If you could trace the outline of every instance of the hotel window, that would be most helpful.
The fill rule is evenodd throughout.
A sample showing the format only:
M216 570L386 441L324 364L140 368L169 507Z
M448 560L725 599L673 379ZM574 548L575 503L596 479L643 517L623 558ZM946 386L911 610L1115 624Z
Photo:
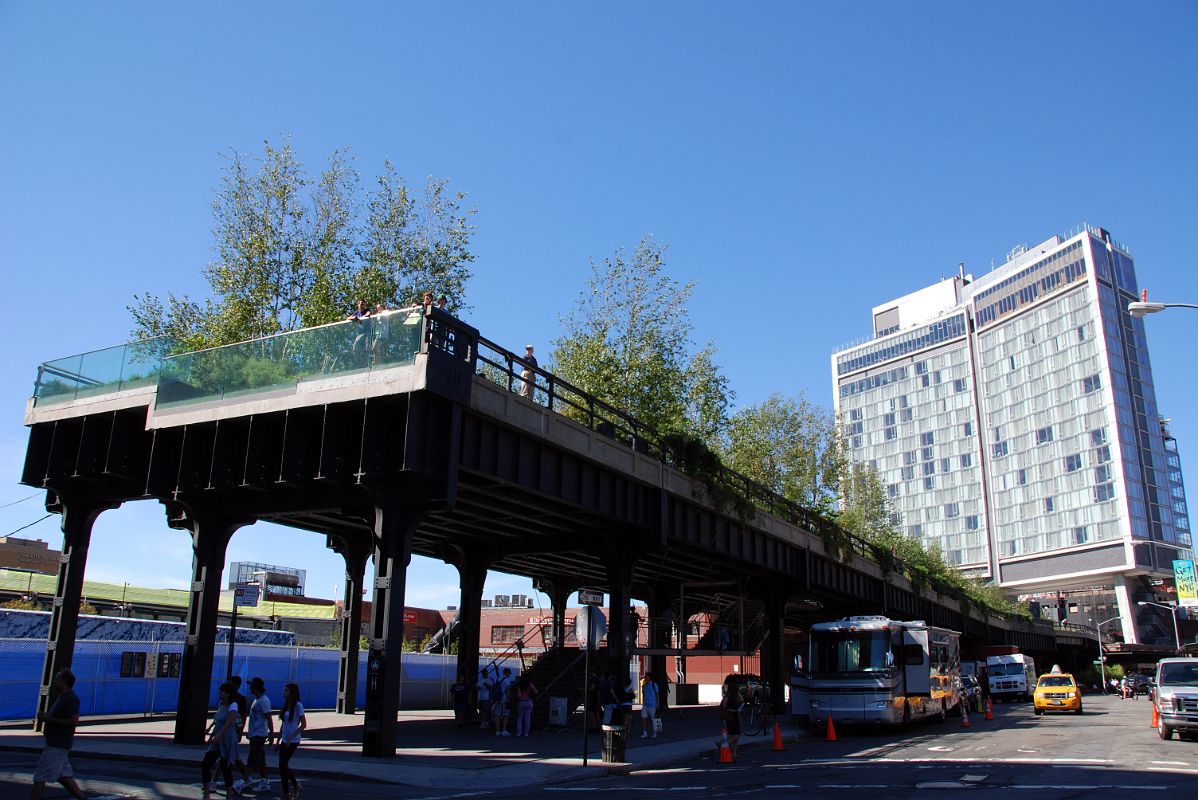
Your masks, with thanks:
M973 435L973 427L972 422L965 422L963 426L963 432L965 437L969 437Z
M1084 544L1088 541L1088 535L1087 528L1083 526L1073 528L1073 533L1074 543L1079 545Z
M967 530L979 530L979 519L977 515L970 515L965 518L965 526Z
M1083 389L1084 393L1089 394L1102 388L1101 377L1098 374L1086 377L1083 380Z
M965 453L960 456L960 464L962 469L970 467L972 462L972 458L970 453Z
M1066 472L1074 472L1082 468L1082 460L1080 455L1075 454L1066 456L1065 463L1065 468Z
M958 393L965 392L967 388L966 381L965 379L955 379L953 383L954 391Z
M1052 513L1054 510L1054 498L1050 496L1044 499L1044 508L1046 513Z
M1053 441L1053 430L1051 426L1041 428L1036 431L1036 444L1039 445Z
M946 518L954 518L958 517L960 512L958 503L949 503L944 505L944 514Z
M934 444L934 432L925 432L920 434L920 440L921 446L929 446Z

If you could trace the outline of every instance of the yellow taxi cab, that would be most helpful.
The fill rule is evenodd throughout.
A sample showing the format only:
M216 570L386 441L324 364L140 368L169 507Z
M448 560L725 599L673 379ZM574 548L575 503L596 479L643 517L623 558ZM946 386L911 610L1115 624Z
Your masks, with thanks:
M1072 711L1077 714L1083 714L1081 692L1073 676L1067 673L1054 672L1040 676L1034 689L1034 713L1038 716L1047 711Z

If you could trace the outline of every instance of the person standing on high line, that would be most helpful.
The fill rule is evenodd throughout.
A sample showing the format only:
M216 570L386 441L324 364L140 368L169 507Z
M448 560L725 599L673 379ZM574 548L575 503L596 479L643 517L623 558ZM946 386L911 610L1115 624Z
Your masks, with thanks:
M535 383L535 370L538 366L537 360L533 354L534 350L533 344L526 345L525 354L521 360L523 365L521 373L521 384L519 392L521 396L530 399L534 397Z
M47 782L56 781L75 797L84 800L86 796L73 777L73 771L68 757L73 744L74 732L79 720L80 700L73 690L75 677L71 671L64 669L55 675L52 685L56 698L47 712L38 712L37 719L44 724L43 733L46 744L33 775L32 800L39 800Z

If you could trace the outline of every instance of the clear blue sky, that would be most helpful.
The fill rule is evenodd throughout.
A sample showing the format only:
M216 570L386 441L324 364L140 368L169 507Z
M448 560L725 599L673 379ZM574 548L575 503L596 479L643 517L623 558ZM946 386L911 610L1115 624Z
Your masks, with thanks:
M714 339L742 404L799 391L831 407L830 352L870 330L869 308L955 272L959 261L979 276L1018 243L1033 244L1085 221L1105 227L1133 250L1141 282L1156 300L1198 302L1194 240L1198 215L1198 5L1191 2L773 3L51 3L0 1L0 370L0 506L32 493L17 483L27 438L21 417L39 362L125 341L133 293L202 292L200 268L212 258L210 204L228 148L252 154L286 135L313 172L336 147L350 146L367 181L387 156L415 184L428 174L449 177L478 210L471 320L491 338L514 349L529 341L547 349L586 278L589 263L650 233L668 243L671 273L699 283L691 309L698 340ZM189 577L190 551L186 535L167 529L157 504L135 503L100 517L91 549L88 578L182 587ZM1198 382L1191 360L1198 316L1180 310L1153 317L1147 325L1160 409L1171 417L1191 476L1198 475L1198 421L1190 413ZM340 561L317 536L258 525L236 534L229 557L307 567L311 594L329 596L342 579ZM408 604L440 607L458 600L455 570L425 561L410 577ZM0 509L0 535L38 518L40 499ZM530 590L528 580L492 575L487 593ZM21 533L60 542L54 519Z

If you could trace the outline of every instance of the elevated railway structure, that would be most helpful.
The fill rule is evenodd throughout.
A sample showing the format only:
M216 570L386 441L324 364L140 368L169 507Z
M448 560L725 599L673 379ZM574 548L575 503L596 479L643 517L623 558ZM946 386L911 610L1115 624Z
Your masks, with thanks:
M554 608L554 641L565 642L565 601L577 588L601 588L614 610L642 598L654 619L729 602L760 611L761 673L781 699L789 669L783 643L785 631L847 614L878 613L960 630L965 642L1004 642L1047 656L1064 648L1093 648L1093 636L1043 623L983 614L952 597L910 583L868 544L836 530L831 522L723 468L697 470L683 447L544 370L532 369L464 322L437 310L409 309L363 323L351 321L199 352L172 354L170 341L150 340L43 364L25 416L30 435L21 482L46 489L46 508L61 515L64 542L42 684L43 707L54 672L69 665L92 525L100 513L138 499L162 502L166 526L188 533L194 554L175 739L190 744L202 740L208 704L221 577L230 536L261 519L319 534L345 559L345 613L339 709L353 712L362 589L369 588L373 602L367 658L363 752L374 757L394 755L406 572L413 553L442 560L460 570L461 668L476 670L483 584L488 569L529 576L550 595ZM631 643L623 613L610 619L606 656L616 669L627 669ZM679 644L656 628L643 652L663 661ZM374 583L363 586L369 559L374 563Z

